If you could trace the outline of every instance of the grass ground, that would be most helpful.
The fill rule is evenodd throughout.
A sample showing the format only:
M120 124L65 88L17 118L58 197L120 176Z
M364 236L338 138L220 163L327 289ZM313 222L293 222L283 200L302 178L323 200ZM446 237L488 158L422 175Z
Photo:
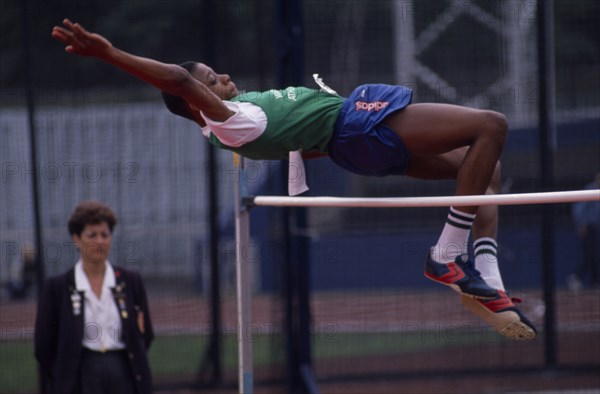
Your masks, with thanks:
M338 333L332 337L316 334L313 339L314 347L313 352L315 360L392 354L444 346L457 346L465 341L451 339L462 337L458 335L448 336L446 341L428 340L421 335L411 338L402 333L395 332L383 333ZM198 370L207 341L205 337L190 335L182 336L158 336L152 345L149 355L152 370L156 379L178 376L193 376ZM33 355L33 344L29 341L15 341L0 343L0 384L2 394L35 392L37 383L36 366ZM282 356L281 336L277 334L271 335L259 335L254 338L253 350L255 367L260 368L279 363ZM223 370L234 370L237 366L237 338L233 335L226 335L223 339ZM471 346L475 344L471 335L468 340ZM489 341L489 338L481 337L480 341ZM432 333L431 338L436 334Z

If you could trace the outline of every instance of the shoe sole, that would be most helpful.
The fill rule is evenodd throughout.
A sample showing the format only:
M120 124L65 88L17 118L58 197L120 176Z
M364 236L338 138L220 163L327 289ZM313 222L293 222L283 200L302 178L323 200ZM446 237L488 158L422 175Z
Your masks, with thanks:
M497 313L491 311L482 305L471 297L461 297L461 303L471 312L495 328L501 335L517 340L533 340L536 336L536 332L526 324L522 322L519 315L515 312L510 310Z
M424 275L427 278L435 282L440 284L445 285L451 288L456 292L461 295L466 297L469 298L477 300L477 299L482 300L490 300L494 298L495 297L490 297L480 296L463 292L461 288L457 285L452 283L448 283L441 281L425 272Z

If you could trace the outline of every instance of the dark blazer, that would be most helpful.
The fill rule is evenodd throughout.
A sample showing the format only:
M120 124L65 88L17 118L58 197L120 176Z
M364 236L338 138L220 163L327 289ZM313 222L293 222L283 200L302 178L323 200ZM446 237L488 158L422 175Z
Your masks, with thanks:
M74 268L67 272L48 279L45 284L39 302L35 327L35 356L38 361L41 378L41 389L43 394L78 394L80 390L80 366L83 349L82 344L84 329L84 296L76 290ZM151 373L147 356L147 351L154 336L144 285L138 273L114 266L116 285L112 292L120 314L122 339L126 346L130 365L138 394L152 393ZM137 316L139 312L143 312L143 331ZM78 308L74 300L82 300Z

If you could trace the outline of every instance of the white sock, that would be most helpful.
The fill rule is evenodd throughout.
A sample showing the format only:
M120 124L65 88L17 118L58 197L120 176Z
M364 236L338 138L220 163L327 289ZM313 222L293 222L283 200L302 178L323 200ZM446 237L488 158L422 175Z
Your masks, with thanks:
M488 237L476 239L474 242L475 267L480 272L482 277L487 284L493 288L505 291L502 279L499 271L499 267L497 257L497 244L495 240Z
M433 260L439 263L447 264L454 261L457 256L467 253L468 249L468 242L470 230L476 215L462 212L457 210L453 207L450 207L450 211L445 225L436 245L431 248L431 255Z

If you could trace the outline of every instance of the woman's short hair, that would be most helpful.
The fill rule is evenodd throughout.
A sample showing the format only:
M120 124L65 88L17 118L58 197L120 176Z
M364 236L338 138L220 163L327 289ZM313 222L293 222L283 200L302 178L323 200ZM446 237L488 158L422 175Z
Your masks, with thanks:
M193 117L190 113L189 108L186 101L181 98L181 97L164 92L161 92L162 97L164 102L166 106L170 112L177 115L188 119L194 121ZM193 61L187 61L178 65L188 70L190 73L194 70L198 63Z
M91 225L100 224L106 222L111 232L111 234L117 223L117 219L115 214L111 208L104 204L96 201L84 201L78 204L72 213L68 222L69 234L80 236L86 225Z

